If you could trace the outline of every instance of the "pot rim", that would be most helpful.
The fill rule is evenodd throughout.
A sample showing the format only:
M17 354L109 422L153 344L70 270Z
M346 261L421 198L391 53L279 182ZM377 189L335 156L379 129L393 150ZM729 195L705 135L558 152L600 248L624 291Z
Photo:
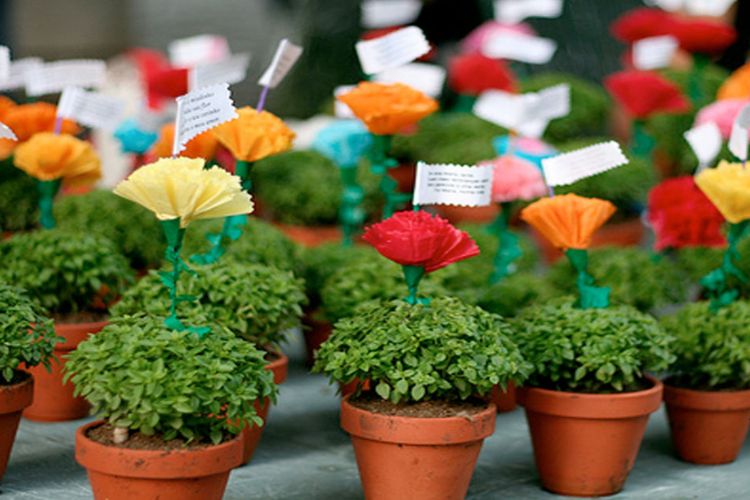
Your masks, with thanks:
M16 370L26 374L26 378L20 382L10 385L0 385L0 415L10 414L18 412L31 405L33 400L34 379L32 374L22 370Z
M76 323L62 323L54 322L54 332L60 336L64 337L64 341L55 345L54 349L57 351L67 351L75 349L81 342L87 339L89 335L97 333L110 323L108 319L103 321Z
M733 411L750 410L750 389L741 390L719 391L710 391L685 388L674 386L664 383L664 401L667 406L687 408L695 410L712 411Z
M456 445L484 440L495 432L496 408L493 403L488 403L487 408L468 417L455 417L433 418L394 416L384 415L357 408L349 402L351 395L342 397L340 423L342 428L353 437L382 442L413 445Z
M274 375L274 383L278 385L286 381L288 374L289 357L280 350L269 351L269 353L279 356L275 360L270 362L265 365L265 369L272 371Z

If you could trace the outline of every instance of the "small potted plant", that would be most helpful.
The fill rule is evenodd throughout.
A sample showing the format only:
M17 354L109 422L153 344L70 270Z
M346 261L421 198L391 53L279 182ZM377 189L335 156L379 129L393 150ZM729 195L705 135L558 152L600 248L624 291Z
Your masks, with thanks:
M35 228L38 222L38 195L34 179L26 174L13 167L9 161L2 161L0 165L0 237L6 237L16 232L31 230Z
M364 236L381 254L401 264L409 292L407 298L367 302L357 309L355 315L336 323L332 334L319 350L314 370L325 373L336 382L356 378L369 381L374 390L356 393L343 399L341 405L341 426L351 435L365 496L369 498L399 498L407 492L411 498L431 498L460 499L465 497L483 440L493 432L496 412L493 404L474 397L486 394L495 385L525 378L527 365L511 338L514 330L503 319L454 298L445 297L430 299L419 295L419 282L424 274L477 254L479 250L467 234L455 229L444 219L420 212L397 212L388 219L367 229ZM420 246L411 246L414 236L411 231L419 234Z
M0 481L5 472L22 411L32 403L34 381L33 376L21 369L42 365L49 370L55 344L62 339L55 336L51 321L45 317L42 309L18 288L0 282L0 345L4 346L0 352L0 430Z

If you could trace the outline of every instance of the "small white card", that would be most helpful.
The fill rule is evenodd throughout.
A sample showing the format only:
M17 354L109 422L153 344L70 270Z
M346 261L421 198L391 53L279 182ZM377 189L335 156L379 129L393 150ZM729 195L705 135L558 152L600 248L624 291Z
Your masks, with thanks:
M351 110L347 105L336 98L337 96L348 92L354 89L357 85L343 85L335 88L334 91L334 115L339 118L346 118L344 119L356 118L354 114Z
M412 63L402 66L388 69L375 75L373 80L383 83L402 83L422 92L427 95L432 97L436 97L440 95L446 78L446 71L443 67L431 64L419 63Z
M193 91L177 98L177 112L175 120L175 132L172 153L178 155L189 141L196 136L238 116L232 100L228 84L222 83Z
M265 87L274 88L282 81L291 69L303 52L302 48L290 42L286 39L282 39L278 47L271 63L259 80L258 84Z
M679 43L676 38L670 35L659 36L644 38L635 42L632 49L633 64L637 69L644 70L650 70L668 67L679 46Z
M27 95L34 96L60 92L67 87L99 87L105 84L106 78L106 63L101 60L64 60L55 62L32 66L25 73Z
M12 140L17 141L17 138L15 134L8 126L3 123L0 123L0 139L8 139Z
M204 34L176 40L169 43L168 47L168 51L171 64L178 67L189 68L199 64L213 63L230 57L230 48L227 40L224 36L209 34Z
M373 40L360 41L354 46L363 70L366 74L373 75L389 69L404 65L413 61L430 51L430 46L424 34L420 28L413 26L409 26Z
M195 90L204 87L221 83L235 84L243 81L246 77L248 67L250 59L250 54L245 53L231 55L229 58L214 62L198 64L189 70L188 76L189 90Z
M90 92L78 87L67 87L62 92L57 109L57 116L71 119L89 127L111 131L115 130L122 120L124 115L125 103L121 98L97 92Z
M722 146L722 138L720 129L715 122L708 122L687 131L683 134L699 161L699 171L708 166L717 158Z
M563 0L495 0L494 4L495 20L502 23L517 24L530 17L557 18L562 14L563 4Z
M10 50L8 47L0 45L0 81L7 80L10 76Z
M486 56L492 58L513 60L533 64L544 64L550 61L556 52L557 44L554 40L521 33L506 32L493 35L482 45L482 53Z
M8 78L0 79L0 91L10 91L25 87L26 83L26 75L31 69L42 65L43 63L41 58L32 57L30 58L25 58L10 62Z
M364 28L369 29L375 29L408 24L414 21L418 16L422 7L422 0L364 0L361 5L361 23Z
M589 177L612 169L628 163L628 159L624 155L618 143L614 141L609 141L580 149L542 160L544 175L548 186L557 186L571 184L581 179Z
M413 205L433 205L486 206L491 203L491 196L493 169L493 165L475 166L469 166L450 164L429 164L418 161L413 201Z
M643 0L647 5L661 8L668 11L676 11L683 10L690 15L718 17L724 15L730 7L734 4L736 0Z
M748 160L748 151L749 143L748 134L750 130L750 103L740 111L735 120L728 145L730 151L740 160L744 162Z

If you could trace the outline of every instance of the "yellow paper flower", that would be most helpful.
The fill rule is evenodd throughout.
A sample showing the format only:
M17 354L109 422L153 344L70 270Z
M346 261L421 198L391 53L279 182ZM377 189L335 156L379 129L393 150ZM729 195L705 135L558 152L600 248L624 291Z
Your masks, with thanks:
M114 189L114 193L139 204L152 211L159 220L172 220L180 217L180 226L184 228L194 220L214 218L250 213L254 208L250 195L242 190L239 178L216 166L205 171L203 159L194 159L182 157L159 160L138 169Z
M16 147L14 161L15 165L31 176L43 181L50 181L60 179L64 179L66 185L80 186L95 183L101 176L101 166L99 158L90 143L66 134L55 134L47 132L34 134L28 141Z
M248 106L237 110L238 118L222 124L213 129L214 134L221 144L229 150L235 159L248 162L253 162L291 149L295 134L280 118L266 111L259 112Z
M738 223L750 218L750 170L737 163L722 161L716 169L706 169L696 176L695 181L698 186L730 223Z

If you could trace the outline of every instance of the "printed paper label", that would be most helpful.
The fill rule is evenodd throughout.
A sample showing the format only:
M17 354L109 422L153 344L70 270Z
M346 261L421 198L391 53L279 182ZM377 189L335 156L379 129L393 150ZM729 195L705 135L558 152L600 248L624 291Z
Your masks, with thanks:
M544 64L550 61L556 51L557 45L554 40L520 33L515 33L508 32L504 33L499 33L489 37L482 47L482 51L485 56L492 58L513 60L533 64Z
M581 179L601 173L628 163L628 159L624 155L618 143L614 141L609 141L573 151L542 160L543 169L546 181L549 186L557 186L571 184Z
M220 124L238 117L232 100L228 84L224 83L196 90L177 98L177 112L175 120L175 131L172 153L177 156L192 138Z
M31 69L42 65L43 63L42 59L34 57L32 58L25 58L10 62L8 78L0 79L0 91L10 91L25 87L26 83L26 75Z
M414 21L418 16L422 7L422 0L364 0L361 5L361 23L364 28L369 29L375 29L408 24Z
M430 46L421 29L414 26L409 26L376 39L357 42L355 46L363 71L367 74L374 74L409 63L429 52Z
M281 82L291 69L303 52L302 48L290 42L284 38L280 43L270 65L258 81L259 85L271 88L275 88Z
M517 24L530 17L557 18L562 14L563 4L562 0L495 0L494 5L495 19L499 22L511 24Z
M14 132L6 125L2 123L0 123L0 139L10 139L16 141L17 141L17 138Z
M67 87L62 93L58 105L57 112L58 116L71 119L89 127L110 130L115 130L122 120L125 107L124 101L117 97L97 92L90 92L78 87Z
M440 95L446 78L446 71L443 67L435 65L422 63L412 63L402 66L388 69L374 76L374 80L378 82L387 83L403 83L432 97L436 97Z
M660 36L644 38L635 42L632 50L633 63L636 68L642 70L650 70L668 67L673 57L679 46L677 39L669 35Z
M0 45L0 81L7 80L10 75L10 51L8 47Z
M68 87L100 87L106 82L106 63L101 60L64 60L30 67L25 73L26 81L26 93L30 96L35 96L59 92Z
M188 68L201 64L214 63L229 58L231 54L228 42L226 38L220 35L204 34L191 37L175 40L168 45L168 49L170 61L173 66Z
M472 206L488 206L491 202L491 193L493 169L493 165L475 166L469 166L450 164L428 164L418 161L413 201L414 205L449 205Z
M215 62L198 64L189 71L188 78L190 90L195 90L200 88L222 83L234 84L243 81L246 77L248 67L250 59L250 54L243 53L233 55L227 59L222 60Z
M698 159L700 169L704 168L711 164L716 158L720 152L722 145L722 137L719 127L713 122L708 122L684 132L684 137L690 145L695 154Z
M740 111L735 120L728 145L729 149L736 157L742 161L747 161L748 155L748 134L750 130L750 104L748 104Z

